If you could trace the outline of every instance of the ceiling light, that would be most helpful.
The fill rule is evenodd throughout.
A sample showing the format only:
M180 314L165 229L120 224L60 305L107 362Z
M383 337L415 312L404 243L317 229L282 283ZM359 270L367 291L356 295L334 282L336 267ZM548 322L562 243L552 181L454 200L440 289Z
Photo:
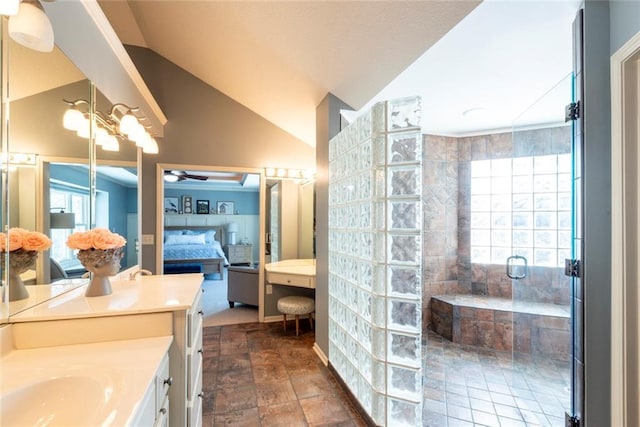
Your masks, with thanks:
M164 180L167 182L176 182L180 179L179 178L178 176L171 173L164 175Z
M12 16L17 14L18 13L20 1L18 0L2 0L0 3L0 15L8 16Z
M54 44L54 35L51 23L42 9L42 7L38 1L28 2L25 0L19 6L17 14L9 18L8 31L10 37L19 44L31 49L42 52L52 52Z

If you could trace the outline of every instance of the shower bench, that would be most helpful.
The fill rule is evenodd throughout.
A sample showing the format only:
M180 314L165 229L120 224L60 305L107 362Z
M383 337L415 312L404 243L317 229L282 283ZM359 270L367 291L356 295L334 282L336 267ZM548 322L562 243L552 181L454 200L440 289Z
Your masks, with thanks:
M455 343L471 345L498 350L509 351L564 358L571 354L571 327L569 306L528 301L513 301L509 298L480 295L440 295L431 297L431 324L434 331L445 338Z

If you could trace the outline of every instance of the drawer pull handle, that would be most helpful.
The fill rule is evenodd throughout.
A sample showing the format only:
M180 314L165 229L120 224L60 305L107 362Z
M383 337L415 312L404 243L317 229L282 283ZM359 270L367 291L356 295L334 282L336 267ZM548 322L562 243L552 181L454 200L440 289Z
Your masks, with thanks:
M289 279L287 279L287 283L291 283L291 280Z
M173 382L172 376L168 378L163 381L164 386L165 385L171 386Z
M163 407L164 408L161 408L159 412L164 415L165 414L167 413L167 409Z

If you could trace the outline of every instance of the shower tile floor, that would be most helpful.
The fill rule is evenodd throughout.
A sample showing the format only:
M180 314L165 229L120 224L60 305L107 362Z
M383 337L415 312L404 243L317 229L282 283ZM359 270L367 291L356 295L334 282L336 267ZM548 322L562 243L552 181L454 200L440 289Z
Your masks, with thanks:
M513 353L453 343L430 330L424 335L423 348L423 427L464 427L487 426L491 427L540 426L564 427L564 414L570 410L570 366L568 362L536 357L529 355L518 355L517 360L512 360Z

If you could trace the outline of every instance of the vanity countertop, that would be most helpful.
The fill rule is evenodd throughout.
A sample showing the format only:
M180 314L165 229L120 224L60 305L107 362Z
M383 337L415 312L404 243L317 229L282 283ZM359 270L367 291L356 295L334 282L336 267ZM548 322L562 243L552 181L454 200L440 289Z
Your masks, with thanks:
M8 316L12 316L30 307L51 299L84 285L88 284L89 279L63 279L52 284L42 285L31 285L26 287L29 297L21 300L12 301L7 304L0 304L1 313L0 318L5 318Z
M291 260L286 260L265 264L265 270L270 273L291 274L295 275L312 276L316 276L316 267L314 259L289 259Z
M192 304L196 294L200 289L204 276L200 273L140 276L133 280L111 280L112 294L98 297L85 297L86 285L81 286L11 316L10 323L109 316L172 311L188 309Z
M116 426L130 425L140 406L142 398L151 385L161 361L172 343L173 336L158 337L65 346L13 350L0 359L4 374L0 386L0 405L3 415L3 422L12 425L22 425L40 420L53 420L53 425L93 425Z

